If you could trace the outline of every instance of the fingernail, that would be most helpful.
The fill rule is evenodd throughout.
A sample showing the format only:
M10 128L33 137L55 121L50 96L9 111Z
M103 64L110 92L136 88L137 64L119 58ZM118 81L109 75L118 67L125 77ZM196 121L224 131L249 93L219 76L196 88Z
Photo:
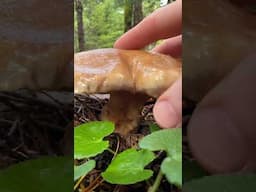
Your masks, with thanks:
M192 117L188 126L188 138L190 143L190 147L195 157L204 168L211 172L218 173L223 173L232 171L236 171L242 168L245 162L246 156L246 152L245 148L246 146L245 141L242 135L239 130L234 123L234 119L229 118L229 114L220 108L214 108L205 108L197 109L194 113Z
M154 115L155 119L159 125L163 128L170 128L175 127L178 122L178 116L172 105L170 104L171 102L167 100L163 100L156 103L154 109Z

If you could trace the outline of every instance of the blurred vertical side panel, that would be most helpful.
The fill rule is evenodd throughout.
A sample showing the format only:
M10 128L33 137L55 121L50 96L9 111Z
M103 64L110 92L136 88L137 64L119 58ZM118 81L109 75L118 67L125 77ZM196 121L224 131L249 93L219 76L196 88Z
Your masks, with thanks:
M188 1L183 1L183 124L184 146L183 155L184 159L183 164L183 178L184 184L184 192L203 191L256 191L256 157L255 153L256 139L255 119L256 95L255 83L256 79L256 0L190 0Z
M73 64L73 0L51 0L47 1L37 0L1 0L0 3L0 191L71 191L73 183Z

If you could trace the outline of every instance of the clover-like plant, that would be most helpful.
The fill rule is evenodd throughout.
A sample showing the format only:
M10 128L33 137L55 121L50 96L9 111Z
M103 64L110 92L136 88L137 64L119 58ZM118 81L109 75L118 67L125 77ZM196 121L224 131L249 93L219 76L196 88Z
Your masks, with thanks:
M75 159L80 159L92 157L103 152L104 150L108 149L109 145L109 141L102 140L107 136L110 135L114 130L114 124L110 122L102 122L97 121L93 122L85 123L74 128L74 153Z
M154 153L148 150L147 150L128 149L117 155L115 159L113 160L105 172L102 173L103 178L110 183L115 184L132 184L145 180L149 178L153 175L153 171L151 170L145 170L144 167L152 161L155 157Z
M95 160L89 160L88 158L96 156L96 155L101 153L109 147L109 141L104 140L104 136L105 137L111 134L114 130L114 124L110 122L104 122L94 121L96 122L91 122L82 124L74 128L74 158L77 159L87 159L86 163L83 164L78 166L76 164L74 167L74 180L78 180L80 177L81 179L85 176L94 168L96 164ZM81 181L80 179L75 186L75 189Z
M180 188L182 184L182 133L181 128L176 128L174 129L168 129L164 130L156 131L145 137L140 141L139 146L143 149L147 149L153 151L165 151L167 154L167 156L163 161L161 165L161 171L160 171L154 186L153 187L152 191L156 190L153 188L157 188L161 180L161 174L164 173L169 182L174 184L175 185Z
M174 184L179 187L181 187L182 178L181 173L182 175L181 140L181 128L165 130L159 130L157 126L154 125L152 129L154 132L142 139L139 144L141 149L128 149L114 156L110 164L105 171L101 174L104 180L113 184L132 184L149 179L153 174L152 170L145 169L146 166L155 159L154 151L166 151L167 156L163 161L161 165L161 170L158 175L154 184L149 191L155 192L160 185L163 174L165 175L169 182ZM75 128L75 159L86 159L88 163L78 166L74 166L75 174L74 178L76 181L79 177L83 177L95 167L95 161L91 159L93 157L101 153L105 150L109 149L109 142L103 139L114 131L114 125L110 122L89 122L91 123L86 123Z
M95 160L90 160L85 163L79 166L74 166L74 180L78 180L77 179L86 175L92 170L94 169L96 164Z
M102 175L105 180L110 183L119 184L129 184L136 183L143 180L147 179L153 175L153 171L149 170L146 170L143 168L155 158L154 153L146 149L142 150L131 149L127 149L121 153L116 156L106 170ZM75 142L75 155L74 155L76 159L88 159L97 155L101 153L109 147L109 141L104 140L104 137L108 136L114 131L114 127L113 123L103 121L99 122L95 121L97 122L92 122L83 124L76 127L74 132ZM95 167L95 161L91 159L84 164L78 166L74 166L74 180L76 180L83 177Z

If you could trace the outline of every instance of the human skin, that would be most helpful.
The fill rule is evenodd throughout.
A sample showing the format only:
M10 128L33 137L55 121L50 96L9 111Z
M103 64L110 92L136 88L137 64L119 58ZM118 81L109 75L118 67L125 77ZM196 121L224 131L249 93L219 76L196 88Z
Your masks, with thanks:
M256 56L254 50L252 53L248 53L249 57L244 59L241 63L237 61L239 65L208 93L198 105L192 116L188 126L188 138L190 146L194 156L203 167L210 172L215 173L221 173L256 170L256 156L254 152L256 144L255 105L256 91L254 83L256 81L255 70ZM138 25L125 34L115 43L115 47L127 49L139 49L159 39L168 39L152 50L177 57L181 56L181 45L182 41L181 30L181 1L177 1L167 6L159 9L146 18ZM182 106L181 101L181 78L176 83L167 90L163 95L159 97L154 108L154 116L159 125L164 128L173 127L180 123Z
M210 172L215 173L224 173L242 171L256 171L256 155L255 151L256 141L256 123L255 119L256 95L255 83L256 79L255 73L256 67L256 53L249 54L246 58L214 88L208 93L198 105L191 117L188 127L188 138L193 154L201 165Z
M153 51L170 55L174 57L180 57L182 48L182 37L181 33L182 27L182 0L178 0L164 7L158 9L144 19L136 26L130 30L122 36L115 42L114 47L124 49L139 49L143 48L151 43L164 39L163 43L155 47L152 51ZM154 107L153 111L155 119L160 126L164 128L168 128L175 127L180 124L182 117L182 81L180 77L170 88L159 97Z

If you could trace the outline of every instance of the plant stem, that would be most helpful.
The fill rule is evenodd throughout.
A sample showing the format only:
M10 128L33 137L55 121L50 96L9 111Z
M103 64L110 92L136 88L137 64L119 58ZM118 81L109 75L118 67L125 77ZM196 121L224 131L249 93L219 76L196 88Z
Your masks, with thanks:
M80 178L77 182L74 187L74 192L80 184L82 182L86 175L84 175L81 177Z
M163 177L163 174L160 169L159 172L153 185L153 186L148 189L148 192L157 192L157 190L159 187L161 183L161 181Z
M114 155L116 154L116 152L109 148L107 150Z

